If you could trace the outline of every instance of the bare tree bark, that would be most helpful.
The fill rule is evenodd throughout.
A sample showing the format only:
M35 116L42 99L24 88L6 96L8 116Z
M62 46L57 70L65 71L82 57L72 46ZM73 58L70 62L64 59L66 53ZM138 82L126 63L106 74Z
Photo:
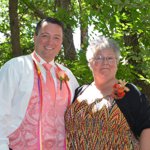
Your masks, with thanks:
M70 60L74 60L76 55L74 43L73 38L73 33L72 35L73 32L70 26L66 28L65 27L64 36L63 44L64 48L65 58Z
M9 0L9 14L10 22L11 38L12 49L13 57L14 57L22 55L22 52L20 44L20 32L19 28L18 13L17 14L18 6L18 0Z
M86 27L84 26L82 21L80 19L80 24L81 38L81 46L84 50L86 48L82 46L85 46L87 47L88 41L88 26Z
M85 22L81 20L84 20L82 18L83 10L82 12L81 0L78 0L80 12L80 24L81 38L81 47L84 49L83 45L87 46L88 40L88 26L86 26L82 23Z
M76 52L73 39L73 32L71 26L68 24L66 24L66 27L64 33L64 37L63 44L64 48L65 58L70 60L74 60L76 56ZM60 7L65 10L69 13L69 7L71 3L71 1L69 0L56 0L57 4L55 4L59 7Z

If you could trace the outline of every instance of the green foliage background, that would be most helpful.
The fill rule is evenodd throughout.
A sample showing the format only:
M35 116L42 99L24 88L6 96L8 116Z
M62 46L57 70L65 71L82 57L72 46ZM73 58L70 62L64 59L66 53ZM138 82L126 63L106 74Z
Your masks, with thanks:
M21 46L24 55L28 54L32 52L34 48L33 38L34 30L35 25L40 18L38 16L35 12L40 10L46 16L53 16L58 18L62 20L65 25L70 25L74 31L77 26L78 28L81 21L82 23L82 27L86 28L91 25L94 25L94 30L96 30L100 33L104 35L115 39L119 43L121 50L122 58L117 75L118 78L125 79L130 82L134 82L136 80L141 80L147 84L150 84L150 49L149 45L150 33L150 7L149 0L98 0L81 0L79 6L79 1L71 0L71 3L67 10L63 9L60 7L55 8L56 0L22 0L19 1L18 10L20 25L20 38ZM76 76L80 84L88 83L93 80L92 75L87 63L85 56L86 48L89 43L84 43L84 45L81 45L81 49L77 51L77 54L75 60L66 60L64 54L62 49L62 51L57 58L57 62L63 63L72 70L72 71ZM8 10L9 8L7 0L1 0L0 5L1 5L0 14L0 32L4 34L5 38L0 42L0 67L8 60L12 58L12 54L10 40L10 34L9 19ZM125 42L125 38L134 36L135 34L138 39L138 45L133 47L134 39L130 38L127 44ZM92 35L89 35L90 38Z

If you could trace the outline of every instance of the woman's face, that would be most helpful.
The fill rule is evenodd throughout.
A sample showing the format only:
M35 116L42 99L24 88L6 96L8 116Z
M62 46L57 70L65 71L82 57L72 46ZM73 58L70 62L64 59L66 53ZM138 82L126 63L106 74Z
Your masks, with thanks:
M104 81L104 82L109 80L117 78L114 76L116 76L117 68L117 59L115 53L112 49L104 49L104 50L96 52L96 54L95 54L93 59L90 62L90 66L93 73L94 79L95 80L97 80Z

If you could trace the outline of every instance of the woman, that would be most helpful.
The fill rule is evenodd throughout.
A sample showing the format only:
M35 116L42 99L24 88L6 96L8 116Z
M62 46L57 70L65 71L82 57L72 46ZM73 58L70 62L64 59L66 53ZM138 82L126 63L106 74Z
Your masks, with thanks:
M102 36L90 43L86 55L89 66L93 74L94 81L91 84L82 86L77 89L74 103L68 108L65 114L66 131L67 145L67 149L72 150L130 150L135 149L146 150L150 149L150 105L144 94L141 93L133 84L118 80L116 77L117 68L119 61L120 54L119 49L116 43L112 40Z

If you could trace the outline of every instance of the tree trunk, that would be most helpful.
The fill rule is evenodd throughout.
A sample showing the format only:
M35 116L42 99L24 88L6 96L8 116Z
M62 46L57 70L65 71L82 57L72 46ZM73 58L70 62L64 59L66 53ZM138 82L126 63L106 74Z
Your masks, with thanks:
M73 33L72 35L73 32L70 26L69 26L65 28L64 34L64 38L63 42L64 50L65 58L70 60L74 60L76 55L76 54L73 38Z
M81 0L78 0L80 13L80 21L79 19L80 24L81 38L81 47L82 49L86 49L88 42L88 26L86 21L86 24L83 20L84 12L82 11Z
M18 6L18 0L9 0L9 12L10 22L11 38L12 49L13 57L19 56L22 55L22 51L20 45L20 32L19 28L18 13L17 14Z
M64 38L63 42L64 50L65 58L70 60L74 60L76 56L76 52L73 39L73 31L70 24L66 24L65 26L66 26L64 33ZM56 4L54 4L69 13L69 9L71 2L70 0L56 0Z
M80 24L81 28L80 26L81 36L81 45L82 49L86 49L88 42L88 27L85 27L82 25L82 21L80 21ZM84 47L83 48L83 46L84 46Z

